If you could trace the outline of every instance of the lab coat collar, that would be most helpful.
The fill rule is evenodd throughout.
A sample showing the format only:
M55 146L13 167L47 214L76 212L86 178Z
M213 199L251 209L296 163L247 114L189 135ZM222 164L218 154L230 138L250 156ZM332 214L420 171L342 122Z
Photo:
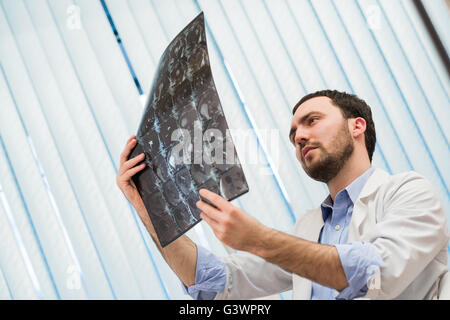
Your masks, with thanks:
M387 181L390 176L387 172L381 169L377 168L376 167L374 171L371 175L361 191L361 192L358 199L361 200L368 197L378 190L377 189L381 186L381 185Z
M368 212L366 209L368 200L373 196L382 185L388 181L390 175L382 169L376 168L372 174L363 188L354 206L351 221L349 227L348 242L354 241L360 237L362 232L360 227L367 218Z

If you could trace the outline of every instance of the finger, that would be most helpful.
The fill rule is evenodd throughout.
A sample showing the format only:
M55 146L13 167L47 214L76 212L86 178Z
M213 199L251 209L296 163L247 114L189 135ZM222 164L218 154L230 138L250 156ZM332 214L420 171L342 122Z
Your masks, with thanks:
M132 140L136 138L136 135L132 135L127 141L128 144L131 140Z
M125 172L121 175L121 178L125 180L128 180L138 172L142 170L147 166L145 165L147 164L143 163L130 169Z
M213 220L218 223L222 223L223 221L223 213L218 210L205 202L200 200L196 202L196 206L206 214L207 214L210 219Z
M120 165L121 165L126 161L128 160L128 157L132 149L136 143L136 139L134 139L133 137L129 139L126 144L125 147L120 156Z
M125 147L120 156L120 165L121 165L126 161L128 160L128 157L132 149L136 144L136 141L135 136L132 136L127 142Z
M200 217L214 230L212 231L218 232L219 228L219 224L208 216L205 212L201 212L200 215Z
M123 170L125 171L133 167L137 164L145 159L145 154L143 153L140 154L134 157L129 160L126 161L122 166Z
M222 210L225 211L229 210L232 207L231 203L216 193L213 192L207 189L200 189L199 192L200 196L208 200L217 207Z

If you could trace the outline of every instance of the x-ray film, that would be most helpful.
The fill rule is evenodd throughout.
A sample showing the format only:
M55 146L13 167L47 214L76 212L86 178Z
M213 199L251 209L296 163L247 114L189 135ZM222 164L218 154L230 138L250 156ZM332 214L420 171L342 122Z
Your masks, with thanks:
M233 143L213 79L209 61L203 13L201 13L179 33L166 49L161 57L143 116L136 137L138 143L130 155L131 159L144 151L146 168L134 176L133 180L137 187L153 224L161 245L165 247L186 232L201 220L196 203L200 198L198 192L202 187L219 194L227 200L232 200L249 191L248 185Z

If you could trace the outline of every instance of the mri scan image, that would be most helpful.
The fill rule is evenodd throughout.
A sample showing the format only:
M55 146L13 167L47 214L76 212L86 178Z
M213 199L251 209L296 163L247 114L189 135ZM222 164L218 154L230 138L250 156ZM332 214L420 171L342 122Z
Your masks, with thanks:
M175 37L161 56L147 102L136 137L138 143L129 156L130 159L144 152L147 166L132 178L142 198L161 245L165 247L201 221L200 212L195 203L201 199L198 193L199 189L205 188L218 194L228 200L232 200L248 192L249 188L232 140L213 79L207 47L203 12L201 13Z

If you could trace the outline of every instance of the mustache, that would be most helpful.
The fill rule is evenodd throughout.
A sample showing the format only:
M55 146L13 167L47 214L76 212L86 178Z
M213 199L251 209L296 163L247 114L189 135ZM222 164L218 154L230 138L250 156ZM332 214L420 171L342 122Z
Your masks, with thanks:
M300 143L300 148L302 151L304 147L311 147L318 148L322 145L320 143L314 144L312 144Z

